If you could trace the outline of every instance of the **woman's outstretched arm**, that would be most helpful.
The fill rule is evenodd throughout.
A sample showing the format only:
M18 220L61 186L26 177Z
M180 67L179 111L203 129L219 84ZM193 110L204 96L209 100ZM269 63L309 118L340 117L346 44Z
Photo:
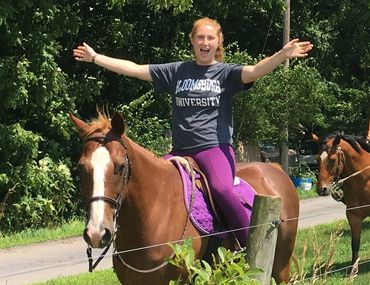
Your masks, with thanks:
M96 53L88 44L84 43L75 49L73 49L73 54L74 58L78 61L92 62L100 66L117 73L127 76L134 77L139 79L148 81L152 81L152 79L149 70L149 65L140 65L128 60L125 60L111 57Z

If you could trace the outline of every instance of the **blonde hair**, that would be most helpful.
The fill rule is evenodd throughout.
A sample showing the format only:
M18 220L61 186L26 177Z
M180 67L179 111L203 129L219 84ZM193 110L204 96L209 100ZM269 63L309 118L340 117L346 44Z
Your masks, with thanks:
M207 17L202 17L204 18L199 19L194 22L192 30L190 34L189 35L190 39L192 39L196 33L197 30L200 26L205 25L209 25L215 28L217 32L217 35L219 39L219 44L216 50L215 59L221 63L224 59L224 52L223 43L224 39L221 27L219 23L215 20L211 19Z

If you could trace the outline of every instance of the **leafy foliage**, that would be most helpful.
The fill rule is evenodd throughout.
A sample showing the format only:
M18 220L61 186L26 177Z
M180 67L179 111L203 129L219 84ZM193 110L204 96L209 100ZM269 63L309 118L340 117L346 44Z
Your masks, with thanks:
M222 247L218 248L217 253L217 257L213 256L213 264L212 266L205 261L201 261L195 258L195 253L192 247L192 239L188 238L183 244L177 244L171 245L175 254L175 258L167 260L169 263L178 267L186 270L187 275L186 279L181 279L185 277L181 277L177 280L170 281L170 285L188 284L201 285L230 284L234 285L241 284L260 284L257 280L253 279L253 276L261 272L261 270L250 268L246 261L243 253L234 253Z
M75 187L68 167L62 163L55 163L50 158L46 157L36 163L28 164L22 172L17 174L22 178L18 182L15 192L11 197L12 204L8 207L7 212L2 225L5 230L19 230L27 228L35 228L55 225L60 223L64 220L69 217L70 213L76 211L76 205L71 198L75 190Z
M122 105L117 108L125 114L125 118L129 127L127 133L128 136L138 143L154 152L158 155L163 155L169 152L171 148L170 128L168 120L161 119L154 115L149 115L152 105L156 103L152 93L149 92L135 100L134 100L127 105ZM168 106L169 97L163 97L162 101L164 101L164 106Z

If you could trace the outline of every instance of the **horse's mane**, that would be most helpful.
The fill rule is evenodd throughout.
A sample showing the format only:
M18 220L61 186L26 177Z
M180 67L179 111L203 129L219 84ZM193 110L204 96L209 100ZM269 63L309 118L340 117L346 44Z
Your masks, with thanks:
M366 151L370 153L370 146L363 137L353 136L343 135L339 137L344 140L351 145L352 148L355 149L358 154L361 150L361 148Z
M111 128L111 123L110 118L105 112L98 110L97 109L98 115L98 116L91 121L89 125L90 127L82 134L83 138L85 138L96 132L106 134Z
M357 136L341 134L329 134L325 136L319 141L323 144L327 142L327 141L331 139L335 139L337 137L345 141L358 153L362 150L360 149L362 149L370 153L370 144L366 142L366 140L364 138Z
M333 139L338 134L334 134L330 133L331 134L327 134L320 136L319 140L319 144L322 145L326 144L329 140Z

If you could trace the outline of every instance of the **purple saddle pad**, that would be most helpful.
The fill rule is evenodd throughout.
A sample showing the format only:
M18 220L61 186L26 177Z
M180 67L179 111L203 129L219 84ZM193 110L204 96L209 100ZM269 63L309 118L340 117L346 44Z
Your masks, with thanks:
M209 204L208 203L203 192L197 188L193 192L191 178L178 161L172 160L171 162L177 167L182 178L185 202L191 220L195 227L201 232L205 234L212 234L226 230L218 224ZM248 218L247 224L250 224L253 205L254 197L256 193L254 189L247 182L236 176L233 189L234 193L238 196L240 201L244 206L244 210L246 211ZM227 237L227 235L220 233L219 237L223 238Z

